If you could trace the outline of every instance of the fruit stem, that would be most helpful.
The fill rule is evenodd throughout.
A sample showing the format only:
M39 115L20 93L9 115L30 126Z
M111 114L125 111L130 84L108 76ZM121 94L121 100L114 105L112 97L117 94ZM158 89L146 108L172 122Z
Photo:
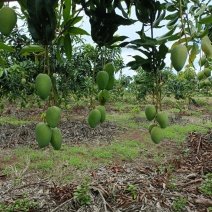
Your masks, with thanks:
M99 50L100 50L100 48L98 45L97 52L96 57L95 57L93 70L92 77L92 86L90 96L90 107L93 108L94 108L93 102L94 88L95 82L95 78L96 64L97 59Z

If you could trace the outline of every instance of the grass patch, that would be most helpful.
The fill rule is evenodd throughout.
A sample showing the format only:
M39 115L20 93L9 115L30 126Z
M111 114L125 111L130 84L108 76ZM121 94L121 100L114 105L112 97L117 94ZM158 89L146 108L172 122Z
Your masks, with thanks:
M43 177L53 176L57 179L60 179L61 181L70 179L74 178L76 174L76 170L89 170L97 167L101 164L109 164L114 162L112 161L126 161L131 160L136 158L140 156L141 149L145 148L145 144L135 140L131 141L127 140L125 141L115 141L110 144L104 145L83 144L69 145L63 145L60 151L56 151L51 148L37 149L32 149L28 147L20 147L12 151L10 155L15 155L17 159L17 163L13 165L16 169L20 171L24 169L26 165L26 161L29 161L28 171L38 172ZM7 171L11 171L8 168Z
M1 117L0 120L0 124L7 124L18 125L22 125L28 124L32 123L29 121L19 120L18 121L16 117L12 116L9 116L5 117Z
M107 114L106 120L107 119L109 121L113 121L118 125L123 127L136 128L147 128L149 124L149 123L146 119L144 111L142 111L137 114L130 113L116 114L111 114L113 115ZM142 120L139 120L140 119ZM139 121L136 121L137 120Z
M196 125L188 124L184 126L185 125L179 125L175 124L175 125L168 126L165 130L164 128L165 136L165 138L173 140L180 144L180 143L184 142L185 139L189 132L196 131L200 132L201 133L205 133L207 132L207 128L200 127Z

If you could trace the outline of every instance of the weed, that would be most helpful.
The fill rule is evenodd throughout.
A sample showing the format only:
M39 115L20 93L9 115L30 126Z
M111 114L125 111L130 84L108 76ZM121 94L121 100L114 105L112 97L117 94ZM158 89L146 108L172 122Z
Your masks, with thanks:
M30 160L28 159L27 159L25 167L19 170L18 168L14 166L10 166L9 169L10 167L10 172L9 172L10 174L14 180L14 182L15 186L16 186L20 185L28 169L30 164Z
M0 119L0 123L3 124L8 124L8 123L12 125L19 125L30 124L31 122L30 121L18 120L17 121L16 117L12 116L9 116L5 117L1 117Z
M206 178L204 182L200 187L200 189L204 194L208 195L212 195L212 173L208 173L206 176Z
M11 158L9 156L5 156L2 161L5 162L9 162Z
M181 212L184 208L186 204L187 201L185 197L179 197L175 198L173 205L173 210L177 212Z
M53 162L50 158L50 160L41 161L36 163L35 165L36 169L39 169L43 171L47 171L47 172L53 168Z
M174 171L175 167L174 165L170 164L164 164L159 166L157 167L159 168L157 168L160 173L163 174L166 172L167 173L172 173Z
M74 192L74 199L78 201L80 204L81 205L87 205L91 204L91 197L89 193L90 188L91 188L89 183L87 179L85 182L78 186L77 187L75 191Z
M130 113L136 114L140 113L141 110L139 106L135 107L134 108L130 110Z
M83 157L75 155L74 155L70 158L69 163L69 165L77 168L86 168L88 165L88 159L86 160L83 159Z
M203 108L208 111L212 111L212 109L211 105L207 106L204 106Z
M171 178L170 178L168 183L167 186L170 190L175 190L176 188L176 186L175 181L176 181L174 177L173 177Z
M35 209L38 205L38 203L33 201L32 201L24 195L24 198L22 199L18 199L8 205L4 204L5 203L0 204L0 211L9 212L17 211L21 211L26 212L31 211L31 209Z
M46 122L46 113L42 113L40 116L41 120L44 122Z
M115 104L115 108L119 110L119 112L123 112L124 111L124 107L122 102L116 102Z
M128 183L128 186L125 190L130 192L134 200L135 198L136 200L138 193L138 189L137 191L138 187L139 186Z

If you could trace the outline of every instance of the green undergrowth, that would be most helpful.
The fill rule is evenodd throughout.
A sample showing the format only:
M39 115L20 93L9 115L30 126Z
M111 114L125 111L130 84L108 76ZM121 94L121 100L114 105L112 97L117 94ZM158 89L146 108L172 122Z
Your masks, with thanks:
M19 125L23 125L32 123L31 121L19 120L14 116L7 116L5 117L0 117L0 124L4 125L5 124Z
M192 124L188 124L184 125L174 124L169 126L165 129L164 130L165 134L165 138L175 141L179 144L180 144L185 141L185 139L189 132L196 131L202 133L206 133L208 129L207 127L202 127Z
M142 128L146 128L149 124L149 123L146 119L144 111L140 111L140 112L136 114L132 113L114 114L107 114L107 121L111 121L116 123L118 125L123 127Z
M180 144L184 141L189 132L196 131L202 133L206 133L210 127L211 129L212 127L212 123L208 123L203 125L189 124L178 124L170 125L165 129L164 130L165 134L165 138L168 139L172 140ZM112 121L113 121L118 125L125 127L132 128L141 129L146 128L144 129L148 130L148 126L153 122L150 122L145 119L145 115L143 111L142 110L139 114L135 115L131 113L107 115L107 120ZM172 114L167 111L170 115Z
M112 164L115 160L120 162L125 161L131 161L136 158L140 156L141 149L145 148L145 144L135 140L131 141L127 140L122 142L120 141L114 141L109 144L105 145L82 144L78 145L63 145L60 151L56 151L51 148L39 149L32 149L28 147L20 147L14 150L12 154L17 158L17 162L12 165L17 170L25 170L27 161L29 162L27 169L33 172L39 172L41 176L46 177L52 176L52 179L56 179L60 181L64 181L69 180L76 177L77 173L76 170L87 170L93 169L97 167L101 164ZM4 173L11 175L14 170L6 166Z

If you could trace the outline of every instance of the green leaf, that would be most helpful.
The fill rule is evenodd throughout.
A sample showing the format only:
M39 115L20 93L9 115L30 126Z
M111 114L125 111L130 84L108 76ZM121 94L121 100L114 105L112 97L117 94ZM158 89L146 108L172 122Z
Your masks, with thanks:
M167 26L167 28L171 30L175 25L177 22L179 17L177 17L173 19L168 22L166 26Z
M188 38L184 38L180 39L174 43L172 44L171 48L173 48L173 47L182 43L191 41L194 40L190 37L186 37Z
M199 23L204 24L208 24L212 23L212 14L208 16L204 18L202 18L199 22Z
M1 49L11 52L15 52L15 51L12 47L0 42L0 49Z
M74 25L82 20L83 16L78 16L76 17L71 17L66 21L64 23L64 28L66 28Z
M64 7L63 11L63 15L64 21L67 21L69 19L71 11L72 1L68 0L65 0L63 4L63 9Z
M159 26L160 22L164 19L166 12L166 10L163 10L163 11L159 17L155 22L154 20L153 27L155 28L159 28Z
M112 40L111 44L112 43L114 43L122 41L128 38L127 36L115 36Z
M71 62L72 56L72 42L70 36L71 35L67 33L65 36L64 41L64 46L66 55L69 61Z
M45 50L44 49L42 46L36 45L28 45L24 46L21 50L21 53L25 54L23 53L41 52Z
M76 27L70 27L68 31L70 34L75 35L90 35L88 32L80 28Z
M166 6L167 11L172 12L176 10L176 8L174 4L172 3L167 3Z
M3 69L0 69L0 79L2 77L4 72Z
M204 13L207 6L207 5L203 3L201 6L201 7L194 16L195 17L197 17L203 14Z
M165 19L166 20L172 20L176 18L177 17L179 17L179 12L177 12L166 16Z
M173 37L175 41L178 36L179 36L177 32L177 34L173 34L176 28L177 27L175 27L170 30L170 31L159 37L156 37L156 40L162 42L166 41L167 40L172 40Z
M193 34L192 36L195 38L202 38L206 35L207 35L209 31L208 32L208 28L204 29L206 30L201 30L201 31Z
M152 46L158 44L158 41L156 39L148 38L150 37L145 37L145 39L137 39L132 41L131 43L134 44L142 46Z
M0 64L4 69L6 61L0 56Z
M136 61L132 61L126 64L128 65L125 66L131 67L132 70L136 70L140 67L140 63L139 63Z

